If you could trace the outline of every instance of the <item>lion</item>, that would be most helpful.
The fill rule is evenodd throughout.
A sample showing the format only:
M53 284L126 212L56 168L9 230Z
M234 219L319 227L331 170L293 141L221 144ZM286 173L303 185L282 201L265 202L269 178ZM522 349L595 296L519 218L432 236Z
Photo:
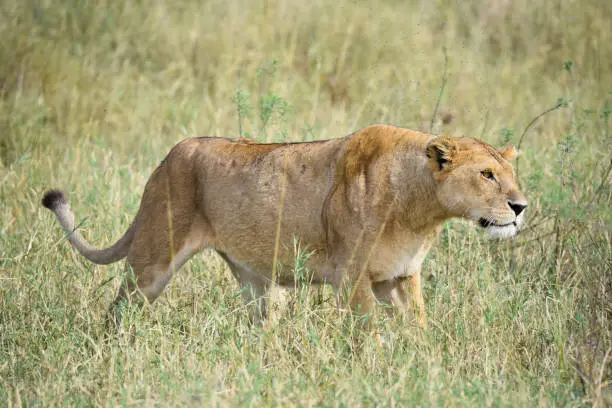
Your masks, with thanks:
M250 321L261 322L266 316L266 293L273 284L290 287L302 282L331 285L338 297L343 292L349 309L359 315L372 313L377 301L391 306L391 311L416 312L419 324L426 329L426 313L421 288L421 265L447 219L460 218L472 220L492 237L507 238L515 236L523 223L527 201L519 191L510 161L517 152L512 146L499 150L478 139L437 136L388 125L372 125L343 138L309 142L264 144L248 140L208 137L186 139L175 146L156 169L146 184L139 209L130 227L114 245L104 249L94 249L75 228L75 219L65 195L59 190L49 190L41 201L44 206L54 212L73 246L87 259L97 264L108 264L125 258L135 277L121 285L115 304L138 292L150 303L159 297L175 272L194 255L209 247L223 258L242 289L244 299L250 307ZM288 267L295 256L289 244L297 237L310 251L305 267L310 275L299 282Z

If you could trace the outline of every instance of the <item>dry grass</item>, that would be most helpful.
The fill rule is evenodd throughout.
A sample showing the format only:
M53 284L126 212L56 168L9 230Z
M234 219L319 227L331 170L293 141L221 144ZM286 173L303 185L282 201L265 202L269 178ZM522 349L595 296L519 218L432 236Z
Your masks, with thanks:
M612 110L612 5L605 1L538 2L493 0L485 2L399 2L197 1L109 2L4 0L0 5L0 350L0 402L8 406L67 405L286 405L313 406L435 405L504 406L610 405L612 271L609 115ZM242 132L263 140L305 140L343 136L369 123L384 122L438 133L477 136L495 144L518 143L524 128L535 116L561 101L561 107L539 119L523 138L520 175L531 203L529 227L514 243L490 242L468 223L449 223L425 264L425 299L431 327L426 334L398 318L380 319L390 347L383 351L368 338L356 343L326 292L300 289L275 304L275 318L263 329L249 327L237 285L221 260L209 253L187 264L155 306L128 310L123 332L105 340L102 318L122 275L122 264L99 268L82 260L69 246L52 216L38 204L43 190L54 185L67 191L88 238L100 246L113 242L129 225L148 175L178 139L199 135L237 136ZM260 104L273 108L268 119Z

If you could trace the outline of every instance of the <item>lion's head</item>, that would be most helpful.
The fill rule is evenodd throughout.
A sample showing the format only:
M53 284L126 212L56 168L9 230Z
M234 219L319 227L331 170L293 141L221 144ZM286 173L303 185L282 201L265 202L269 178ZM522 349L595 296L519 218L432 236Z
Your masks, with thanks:
M523 223L527 201L519 191L515 180L513 168L509 161L517 154L513 146L499 150L479 140L468 138L457 139L446 137L436 137L429 142L426 149L430 167L438 184L436 194L443 207L454 216L471 219L487 230L491 237L508 238L516 235Z

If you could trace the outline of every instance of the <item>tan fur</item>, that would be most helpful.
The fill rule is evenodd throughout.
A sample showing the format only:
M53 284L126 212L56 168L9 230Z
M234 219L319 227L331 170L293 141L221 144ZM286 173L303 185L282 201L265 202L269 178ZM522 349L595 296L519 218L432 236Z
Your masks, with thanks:
M420 282L420 268L444 221L455 216L486 221L485 226L500 236L511 236L517 232L523 214L512 209L509 204L523 208L526 204L515 183L512 166L507 161L514 149L501 151L475 139L438 137L392 126L374 125L341 139L305 143L259 144L243 139L204 138L188 139L175 146L149 179L133 226L111 252L94 251L74 229L74 220L66 201L55 192L45 197L44 204L55 212L74 245L88 258L96 262L113 261L123 253L134 272L138 288L150 302L159 296L175 271L194 254L205 248L212 248L221 255L244 290L244 297L253 307L253 320L265 318L266 308L263 296L271 285L278 218L282 212L275 283L292 287L296 282L288 266L294 263L292 244L296 238L312 253L306 265L311 274L305 281L331 284L340 296L345 288L350 308L361 313L370 313L377 299L405 312L416 305L421 325L425 326L425 313ZM136 289L132 284L121 289L118 300ZM486 178L487 171L494 175L495 180ZM284 193L284 207L279 206Z

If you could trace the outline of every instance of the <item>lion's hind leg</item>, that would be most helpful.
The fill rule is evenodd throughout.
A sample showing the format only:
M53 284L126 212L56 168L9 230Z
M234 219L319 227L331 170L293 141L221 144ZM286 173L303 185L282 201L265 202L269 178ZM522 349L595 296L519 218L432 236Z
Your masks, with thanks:
M225 260L232 273L240 285L243 299L249 311L249 319L251 323L258 325L263 323L267 316L267 309L266 294L270 287L271 283L264 277L259 275L247 267L240 264L221 251L218 251L219 255Z
M141 211L138 216L136 233L127 257L126 272L125 279L111 308L115 308L125 300L133 300L153 302L160 296L170 281L174 273L180 269L191 257L209 245L211 235L209 226L195 210L195 205L187 200L173 200L174 206L169 211L164 200L155 201L149 200L149 205L141 207ZM114 316L115 321L120 316ZM147 199L146 194L142 201Z
M173 276L190 258L201 250L204 245L203 241L183 240L181 247L172 257L168 248L165 252L168 256L160 256L156 259L145 256L128 255L125 276L117 295L108 312L108 317L115 324L119 322L121 313L116 309L122 307L122 303L134 301L141 303L144 299L149 303L153 302L161 295ZM133 249L137 255L142 248L137 247Z

